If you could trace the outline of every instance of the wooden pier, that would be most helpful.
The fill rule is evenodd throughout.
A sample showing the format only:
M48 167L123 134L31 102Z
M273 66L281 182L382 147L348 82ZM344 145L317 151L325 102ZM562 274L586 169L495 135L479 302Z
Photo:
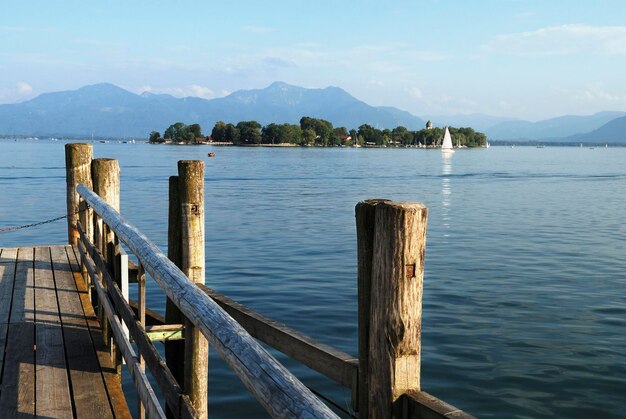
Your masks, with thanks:
M4 248L0 250L0 417L96 418L131 418L115 368L103 339L100 326L86 291L75 250L69 245L41 247Z
M207 418L209 344L224 360L272 417L334 418L340 414L351 418L466 419L473 417L421 390L421 323L427 208L421 204L374 200L360 202L355 209L357 231L358 269L355 275L358 298L359 335L357 356L338 351L225 297L205 285L204 244L204 165L202 161L178 161L178 175L169 178L168 256L120 215L120 168L114 159L93 159L91 144L66 144L68 245L9 248L0 248L0 417L123 418L131 416L120 384L123 361L136 389L138 418ZM352 395L351 411L331 409L268 352L260 343L266 344L349 389ZM165 319L146 308L146 280L152 281L167 295ZM137 301L129 301L129 286L137 286ZM158 351L156 344L165 344L164 351Z

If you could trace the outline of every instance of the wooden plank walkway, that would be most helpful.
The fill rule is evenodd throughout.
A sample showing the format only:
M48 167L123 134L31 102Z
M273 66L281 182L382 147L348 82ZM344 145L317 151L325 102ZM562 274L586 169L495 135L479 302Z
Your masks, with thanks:
M93 418L131 418L120 384L103 339L99 323L90 302L81 275L77 257L78 251L70 246L55 246L0 248L0 417Z

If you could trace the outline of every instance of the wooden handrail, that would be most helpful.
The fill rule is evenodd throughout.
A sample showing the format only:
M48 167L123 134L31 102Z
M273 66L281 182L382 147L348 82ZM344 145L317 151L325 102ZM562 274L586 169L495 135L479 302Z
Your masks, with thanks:
M271 355L231 317L198 287L194 284L144 235L127 221L112 207L105 202L85 185L81 184L77 186L77 192L114 232L119 240L126 244L139 260L147 273L153 278L187 318L198 328L261 404L274 417L337 417L333 412Z
M476 419L475 417L437 398L423 391L410 390L400 397L399 402L403 404L403 409L404 414L407 419Z
M106 263L100 251L89 242L80 223L77 224L80 237L78 248L94 286L101 288L96 271L101 272L103 282L107 288L107 295L100 295L105 299L110 299L115 309L115 313L124 323L127 327L130 335L137 347L139 354L146 358L153 377L160 389L162 394L176 416L182 418L192 418L197 416L186 395L184 395L180 387L165 364L161 360L160 356L148 337L145 330L136 319L131 307L126 302L121 290L113 280L106 267ZM144 391L137 394L141 397L148 393ZM148 401L142 398L143 405L147 405ZM141 378L142 374L137 376Z
M293 359L330 378L339 384L355 391L356 377L358 373L358 359L353 356L317 341L285 325L260 314L218 292L203 285L198 286L230 315L236 320L254 337Z

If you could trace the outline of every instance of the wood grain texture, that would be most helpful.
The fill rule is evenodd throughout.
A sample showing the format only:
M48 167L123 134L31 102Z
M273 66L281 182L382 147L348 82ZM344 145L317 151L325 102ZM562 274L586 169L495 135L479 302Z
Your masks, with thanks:
M180 269L194 284L205 284L205 237L204 228L205 224L204 207L204 162L200 160L183 160L178 162L178 169L180 217ZM189 319L185 319L185 326L184 391L191 399L195 409L201 419L208 416L208 341Z
M15 264L17 256L17 248L5 248L0 250L0 374L3 370L5 355L5 351L11 302L13 292L13 288L15 273ZM0 376L0 396L1 392L2 376Z
M16 263L10 318L9 323L34 322L35 318L34 313L34 273L33 268L34 248L30 247L26 248L19 248Z
M332 379L347 388L352 388L353 380L357 373L358 369L357 359L353 356L321 343L283 324L268 318L256 312L205 286L200 285L201 289L214 300L246 330L254 337L312 369Z
M36 391L37 397L36 414L41 417L72 418L72 403L65 356L62 327L52 271L52 265L49 247L36 247L35 252L34 266L35 288L36 344Z
M3 248L0 260L0 323L8 323L11 309L11 303L13 295L13 291L15 276L16 261L18 249L16 248ZM0 354L0 359L2 358L2 354Z
M0 394L0 418L6 418L21 417L25 418L34 417L35 413L35 359L34 342L35 326L34 322L20 322L7 324L8 330L4 370L2 380L2 390Z
M181 223L179 189L179 176L170 176L169 182L168 223L168 258L177 266L181 269ZM168 367L182 389L184 386L184 375L185 341L165 342L165 356ZM186 322L177 306L167 297L166 302L165 322L168 324L180 324Z
M81 194L101 217L114 229L118 236L140 260L146 271L160 286L171 300L178 306L182 313L198 327L220 355L236 373L244 384L271 415L275 417L336 417L336 415L280 364L231 317L187 278L152 242L86 187L81 185L77 188Z
M358 349L359 369L362 373L358 374L357 404L356 409L361 417L369 417L368 402L369 375L367 374L369 362L369 347L371 283L373 250L374 246L375 218L375 208L379 203L390 201L382 199L373 199L360 202L355 206L355 213L357 237L357 260L358 264L357 275L358 305Z
M402 403L406 412L404 417L408 419L475 419L475 417L423 391L409 390L402 398Z
M70 377L76 414L79 417L90 417L113 418L113 414L92 339L85 317L80 298L76 288L76 284L66 251L64 247L52 247L51 253L61 320L63 327L67 363L70 371Z
M125 337L123 329L120 321L116 315L112 304L103 285L98 281L94 280L94 284L98 297L111 326L111 331L114 338L119 345L119 348L128 366L128 370L136 385L137 393L145 408L147 415L151 418L165 418L165 414L161 408L158 400L148 381L147 377L139 364L139 360L134 350ZM87 269L95 279L96 273L94 267L87 263Z
M114 159L104 158L93 159L91 165L91 169L93 185L93 191L116 210L120 211L120 170L118 161ZM102 240L101 250L107 262L108 270L115 273L115 235L113 231L109 229L107 225L99 221L96 230L101 232L100 236ZM101 314L100 320L105 341L113 357L118 358L115 348L110 339L109 325L104 316Z
M1 380L2 384L2 389L0 393L0 417L24 417L33 416L35 412L35 350L34 275L33 269L34 249L29 247L17 249L15 263L12 292L9 308L5 308L8 315L8 324L5 324L6 335L3 376ZM3 257L12 257L12 252L3 252ZM5 292L11 287L4 288Z
M66 179L66 193L68 233L68 243L76 245L79 235L76 226L78 220L78 216L77 212L79 208L80 199L76 189L77 184L83 184L91 188L92 184L91 175L91 163L93 156L93 145L84 143L67 143L65 147Z
M116 419L130 419L131 415L121 384L121 380L117 372L105 345L103 341L101 328L94 311L89 294L86 288L86 284L78 273L77 247L71 248L68 246L66 249L71 269L72 269L78 294L79 294L86 320L100 367L111 406Z
M83 287L84 300L88 302L78 262L71 248L66 246L22 248L14 252L0 249L0 273L6 273L8 258L13 258L13 266L24 265L13 271L20 274L17 298L25 302L14 307L9 304L15 323L0 323L0 353L6 356L6 363L0 369L4 373L0 379L0 417L48 417L53 418L88 417L112 417L108 393L102 385L103 379L99 368L76 359L76 355L82 352L88 357L94 358L94 347L89 333L77 332L85 322L76 291L61 276L75 280ZM102 395L104 409L91 403L90 399L98 399ZM115 413L116 418L131 419L126 407L127 415ZM24 298L21 294L29 292L34 298ZM118 379L119 394L123 402L124 398ZM84 380L80 377L91 376L95 381ZM76 339L77 334L88 339ZM98 390L101 385L103 391Z
M369 402L368 417L390 417L394 403L406 390L420 390L420 363L423 273L426 237L427 208L419 203L380 202L376 205L371 288L368 374L370 379L368 392Z
M118 211L120 210L120 168L117 160L108 158L96 158L91 163L91 168L93 187L93 191Z
M139 351L145 359L149 369L172 411L175 417L196 417L195 413L189 400L183 397L182 390L161 358L156 349L151 343L141 324L136 318L133 309L125 303L124 297L108 272L103 272L103 279L108 286L109 295L117 313L126 325ZM86 266L90 276L97 277L96 271L105 267L105 263L100 252L90 244L86 242L87 252L91 256L86 259Z
M5 357L5 352L7 340L8 327L8 323L0 322L0 396L2 392L2 377L1 373L3 370L4 361Z

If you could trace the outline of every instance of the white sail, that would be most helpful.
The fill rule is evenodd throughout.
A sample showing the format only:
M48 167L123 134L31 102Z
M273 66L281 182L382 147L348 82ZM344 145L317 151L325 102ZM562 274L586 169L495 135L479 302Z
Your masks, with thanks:
M450 133L448 129L448 127L446 127L443 141L441 149L442 149L442 152L454 152L452 141Z

